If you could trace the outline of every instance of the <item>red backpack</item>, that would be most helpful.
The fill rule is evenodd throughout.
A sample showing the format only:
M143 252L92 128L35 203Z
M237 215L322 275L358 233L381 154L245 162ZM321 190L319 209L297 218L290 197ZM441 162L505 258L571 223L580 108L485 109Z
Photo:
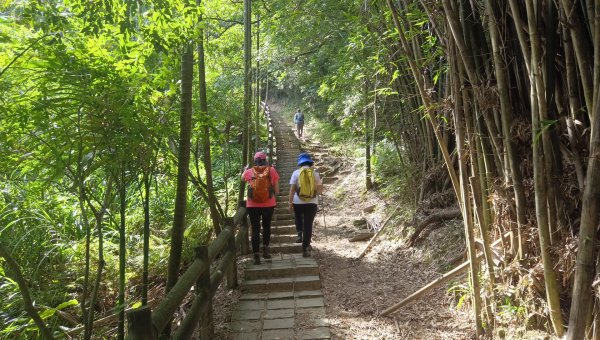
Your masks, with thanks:
M252 169L253 172L251 181L249 183L248 194L248 198L257 203L263 203L268 201L272 196L273 192L272 185L270 177L270 166L254 166Z

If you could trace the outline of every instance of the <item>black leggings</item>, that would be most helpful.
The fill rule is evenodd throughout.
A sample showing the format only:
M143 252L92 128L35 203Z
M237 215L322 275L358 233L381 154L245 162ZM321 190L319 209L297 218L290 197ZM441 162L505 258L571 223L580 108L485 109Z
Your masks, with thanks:
M297 232L299 233L302 232L302 246L305 251L309 245L310 246L312 236L312 232L313 224L317 211L317 204L294 204L295 223Z
M255 253L259 252L259 241L260 239L259 235L261 227L261 215L262 217L262 223L263 229L262 233L263 237L263 245L268 246L270 241L271 231L271 224L272 216L274 211L274 207L260 208L255 207L251 207L246 209L249 216L252 228L251 243L253 252Z

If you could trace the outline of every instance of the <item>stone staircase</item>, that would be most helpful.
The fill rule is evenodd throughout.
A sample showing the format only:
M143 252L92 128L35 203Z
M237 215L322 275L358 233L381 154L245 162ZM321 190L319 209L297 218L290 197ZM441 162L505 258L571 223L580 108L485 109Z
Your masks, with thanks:
M280 254L275 258L260 265L252 265L247 267L245 271L245 278L242 284L242 291L250 293L298 291L311 291L320 289L319 269L317 264L313 258L303 258L296 255L288 254Z
M280 175L280 193L277 198L277 205L272 222L270 243L272 259L268 260L262 259L259 266L249 261L245 269L244 281L241 283L242 295L236 309L232 315L230 327L234 339L268 340L273 339L331 339L329 324L325 316L325 305L321 289L318 265L314 257L303 258L301 244L294 242L297 236L294 224L294 217L288 210L289 179L296 168L296 158L300 150L300 145L290 125L282 119L279 112L272 112L277 149L277 159L276 168Z

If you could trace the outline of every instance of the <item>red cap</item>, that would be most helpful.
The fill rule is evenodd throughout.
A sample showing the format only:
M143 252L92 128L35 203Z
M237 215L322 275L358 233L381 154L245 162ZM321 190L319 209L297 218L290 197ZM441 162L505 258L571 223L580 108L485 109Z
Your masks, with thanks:
M261 151L255 153L254 157L255 161L257 159L266 160L267 158L265 153Z

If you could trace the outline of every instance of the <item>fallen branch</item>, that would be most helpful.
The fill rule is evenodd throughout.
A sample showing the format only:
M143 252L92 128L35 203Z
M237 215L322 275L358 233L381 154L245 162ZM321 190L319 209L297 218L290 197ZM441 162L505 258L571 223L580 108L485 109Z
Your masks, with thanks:
M408 241L408 245L412 247L416 242L419 238L421 234L430 224L438 222L442 222L446 220L449 220L461 217L461 211L458 209L451 210L446 210L440 211L428 216L422 221L421 221Z
M118 322L118 314L112 314L107 316L100 319L94 321L93 324L93 328L103 327L108 325L115 324ZM65 336L66 335L70 337L73 337L77 335L82 332L85 328L83 325L78 327L70 329L65 332ZM132 310L134 310L134 308L127 308L125 311L126 313Z
M430 291L438 287L453 278L466 272L469 267L470 261L466 261L459 266L449 272L446 273L437 279L431 282L425 286L409 296L400 302L387 309L382 312L381 316L385 316L396 311L396 310L421 297Z
M361 260L366 254L374 244L378 237L384 229L387 224L394 215L400 206L400 204L396 206L396 207L388 217L382 225L380 229L377 231L373 237L369 242L363 251L356 259L357 260Z
M115 324L118 322L118 314L111 314L107 316L99 319L98 319L93 322L93 328L103 327ZM84 325L80 325L80 326L66 330L64 334L69 338L73 338L83 331L85 327ZM150 300L148 306L154 308L157 304L157 300ZM134 308L126 308L124 312L127 313L136 309Z
M423 296L427 293L436 288L447 282L453 278L458 276L462 274L468 270L471 261L466 261L457 267L431 282L417 291L391 307L385 310L381 314L381 316L385 316L394 312L413 301ZM499 239L494 242L491 246L496 246L504 239L510 236L512 232L508 232ZM477 259L483 257L482 253L477 254Z
M355 242L364 241L370 239L374 236L374 233L370 232L363 232L356 235L349 240L349 242Z
M58 316L60 319L74 327L74 326L78 326L80 324L76 317L69 313L62 311L63 310L54 309L54 314ZM51 307L39 305L34 307L36 310L41 311L52 309Z

